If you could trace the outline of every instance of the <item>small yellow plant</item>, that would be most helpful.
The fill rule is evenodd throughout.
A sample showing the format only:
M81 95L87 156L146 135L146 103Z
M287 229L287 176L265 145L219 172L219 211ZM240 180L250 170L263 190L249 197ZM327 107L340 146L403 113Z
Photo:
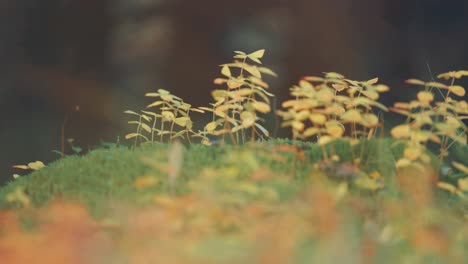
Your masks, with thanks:
M12 167L15 168L25 170L34 170L34 171L42 169L44 167L45 167L44 163L41 161L34 161L36 162L31 162L26 165L16 165Z
M148 111L142 110L141 114L128 110L125 113L137 116L139 120L135 121L130 121L127 123L136 125L137 129L135 133L126 134L126 139L135 138L135 146L137 143L137 139L142 138L148 142L154 142L157 136L162 143L165 135L169 135L170 142L171 141L176 138L186 138L190 143L190 137L196 133L192 131L193 123L190 116L191 111L203 113L204 111L198 108L194 108L189 104L186 103L180 98L163 89L159 89L157 92L147 93L146 97L158 98L157 100L147 106L147 108L157 108L157 111ZM151 135L148 137L143 134L144 131Z
M347 138L353 146L361 137L370 137L377 126L379 126L379 119L372 111L374 107L387 111L386 107L376 101L379 97L379 93L389 91L388 86L381 84L377 84L378 78L366 81L357 81L346 79L343 75L333 72L327 72L324 77L310 76L304 77L298 84L290 88L290 94L295 98L284 102L281 106L287 110L277 112L283 119L282 127L292 127L293 139L300 139L305 140L312 137L317 136L319 145L323 146L339 138ZM348 137L345 136L346 130L349 130ZM325 149L324 151L325 158L327 159Z
M263 137L261 136L269 137L269 132L258 122L262 120L258 114L268 114L271 110L269 97L275 96L268 92L269 85L262 80L262 74L277 76L271 69L247 63L247 59L261 65L260 59L263 57L265 50L259 50L249 54L239 51L235 51L234 62L221 65L221 73L224 77L215 79L214 83L218 85L225 85L226 89L217 89L212 92L215 103L211 104L211 108L205 107L199 108L212 113L212 121L205 125L204 130L197 135L203 138L202 143L210 144L207 135L221 136L224 143L226 133L230 135L233 144L244 143L247 141L246 131L250 128L250 140L254 141L256 136ZM232 74L236 70L239 74Z
M421 167L430 162L430 158L426 153L426 144L429 140L440 145L439 158L442 160L448 153L448 149L457 142L462 145L466 145L467 135L466 137L467 128L462 120L468 118L468 105L466 101L457 99L451 96L461 97L465 95L465 89L459 85L455 85L455 80L468 75L468 71L453 71L438 75L438 78L449 80L449 84L437 82L426 82L416 79L409 79L405 83L424 87L423 91L418 92L417 99L409 102L397 102L391 110L407 117L406 123L396 126L391 130L391 134L394 138L403 140L405 144L404 156L397 163L397 167L405 167L411 164ZM443 100L438 100L436 96L438 94ZM438 91L436 95L434 91Z

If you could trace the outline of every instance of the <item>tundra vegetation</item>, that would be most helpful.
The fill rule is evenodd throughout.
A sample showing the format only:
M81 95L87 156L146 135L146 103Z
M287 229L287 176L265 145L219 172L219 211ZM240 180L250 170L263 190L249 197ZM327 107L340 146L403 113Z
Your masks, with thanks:
M468 106L464 88L457 83L468 71L450 71L436 76L441 82L410 79L405 84L418 90L414 99L386 106L378 102L380 95L391 90L377 78L361 81L352 80L337 72L327 72L319 76L305 76L289 89L291 97L276 112L271 104L273 95L266 79L277 75L262 64L264 49L249 53L236 51L232 62L220 65L220 77L213 81L219 88L212 91L213 102L208 106L195 107L163 88L145 95L152 100L144 110L125 110L134 131L124 136L132 146L109 142L81 157L78 151L46 166L40 161L14 167L19 170L33 170L28 176L16 175L8 185L0 189L0 260L5 263L95 263L227 263L373 263L466 263L468 259L468 165L467 128L464 122L468 117ZM291 139L271 138L264 119L274 114L281 119L281 127L290 131ZM384 128L384 115L387 111L405 116L406 121L391 128ZM197 124L194 120L208 120L207 124ZM209 115L205 119L192 115Z

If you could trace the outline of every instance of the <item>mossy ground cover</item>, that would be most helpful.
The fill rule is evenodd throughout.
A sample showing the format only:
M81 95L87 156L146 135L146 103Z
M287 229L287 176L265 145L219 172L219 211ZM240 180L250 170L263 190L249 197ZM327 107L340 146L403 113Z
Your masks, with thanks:
M397 170L394 164L405 148L391 139L366 140L351 148L348 142L338 140L327 146L329 153L339 157L339 161L323 162L322 148L315 143L278 140L238 146L226 145L209 147L197 144L188 145L178 150L173 148L174 144L145 144L134 149L123 146L97 149L83 156L68 156L26 176L16 179L0 190L1 211L0 216L0 258L8 263L23 263L33 256L36 263L65 261L72 263L149 263L157 259L159 263L327 263L336 262L357 263L368 262L391 263L400 262L423 263L462 263L467 260L468 236L466 202L435 187L433 176L440 174L435 168L427 167L425 171ZM180 166L174 179L172 166ZM58 251L48 250L54 246L60 247ZM357 158L361 159L360 164L352 163ZM21 197L28 199L27 205Z

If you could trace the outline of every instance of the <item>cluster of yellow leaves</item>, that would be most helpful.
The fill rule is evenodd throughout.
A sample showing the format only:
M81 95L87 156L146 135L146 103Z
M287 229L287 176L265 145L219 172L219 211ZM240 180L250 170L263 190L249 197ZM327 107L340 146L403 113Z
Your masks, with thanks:
M147 106L147 108L152 108L156 107L158 111L147 111L143 110L139 113L128 110L123 113L137 116L139 120L133 121L129 121L128 123L137 126L136 132L127 134L124 138L128 139L135 138L135 145L138 138L142 138L148 142L154 142L156 137L159 137L161 143L163 142L164 136L169 135L170 141L177 138L186 138L190 143L190 137L196 134L192 129L193 123L190 116L190 112L195 112L204 113L204 111L200 109L192 107L190 104L186 103L180 98L163 89L160 89L156 92L146 94L147 97L157 98L157 100ZM143 132L150 134L150 137L145 136ZM176 130L178 126L180 129Z
M223 77L215 79L214 83L218 85L225 85L227 89L217 89L212 92L215 103L211 103L211 108L205 107L199 108L212 113L212 121L205 125L204 130L198 134L202 137L202 143L210 144L208 135L218 136L222 135L229 134L233 144L241 142L245 143L247 138L245 130L251 129L251 140L254 141L256 136L269 136L268 130L258 123L261 119L257 113L266 114L271 111L270 102L270 98L274 95L267 91L269 85L262 78L262 74L277 76L274 72L267 68L247 63L247 59L261 65L260 59L264 56L265 50L262 49L249 54L239 51L235 51L234 62L221 65L221 73ZM232 74L236 70L239 74Z
M26 165L16 165L12 167L15 168L26 170L38 170L43 168L44 167L45 167L44 163L40 161L37 161L29 163Z
M468 118L468 106L467 101L453 98L452 94L458 97L463 97L465 94L465 89L458 85L454 85L455 80L467 75L468 71L454 71L445 73L439 75L438 78L449 79L451 84L447 85L439 82L426 82L416 79L408 79L406 83L419 86L423 86L425 89L417 93L417 99L409 102L397 102L391 110L395 112L407 116L407 123L396 126L391 130L391 134L394 138L405 140L407 146L404 152L404 157L397 161L397 167L404 167L412 164L421 166L430 162L430 158L425 152L426 150L425 145L429 140L440 145L440 158L445 157L450 146L456 142L462 145L466 145L467 139L467 128L463 121ZM442 96L443 100L436 100L435 89Z
M15 168L23 170L31 170L36 171L41 169L46 166L44 164L42 161L34 161L36 162L31 162L26 165L16 165L12 167ZM16 179L20 177L20 175L18 174L13 174L13 178Z
M344 136L346 126L350 126L350 130L349 135L354 139L364 136L369 136L371 132L379 125L379 118L371 111L375 107L387 112L387 109L385 106L377 102L380 93L388 91L389 87L382 84L377 84L379 78L375 78L367 81L356 81L345 78L343 75L332 72L327 72L324 77L308 76L303 78L298 84L290 88L290 93L295 99L284 101L282 105L287 111L277 111L283 119L282 127L291 127L295 138L306 139L315 136L319 137L318 144L324 145L336 139Z

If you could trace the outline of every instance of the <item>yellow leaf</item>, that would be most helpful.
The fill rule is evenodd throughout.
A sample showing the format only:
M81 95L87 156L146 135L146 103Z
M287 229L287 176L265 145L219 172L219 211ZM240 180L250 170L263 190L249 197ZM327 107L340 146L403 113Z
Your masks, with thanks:
M164 89L158 89L158 93L161 95L169 95L170 93L170 92Z
M391 134L394 138L399 139L403 138L407 138L410 136L411 130L409 125L407 124L402 124L404 125L399 125L395 127L391 130Z
M238 80L229 80L228 79L227 84L229 88L230 89L234 89L242 86L243 82L242 82Z
M468 167L467 167L464 165L460 163L456 162L452 162L453 167L454 167L458 170L463 173L468 173Z
M169 94L163 94L159 97L162 97L160 98L166 102L172 102L173 100L173 96Z
M448 191L455 194L457 192L457 188L454 186L448 183L444 182L438 182L437 185L438 188Z
M136 133L130 133L126 135L125 134L125 139L130 139L138 136L140 134Z
M257 85L266 89L270 88L269 87L268 83L267 83L260 79L252 76L250 76L249 79L253 84Z
M174 113L173 113L169 111L162 111L161 116L162 114L163 119L166 121L173 121L175 117Z
M307 76L303 77L304 80L314 82L324 82L324 79L322 77L312 76Z
M428 87L432 87L437 88L446 89L448 88L447 85L443 84L444 83L434 82L428 82L424 84Z
M450 92L456 95L461 97L465 95L465 90L462 86L456 85L452 86L449 86L448 88Z
M245 111L241 113L240 117L242 121L242 125L244 128L248 128L255 124L255 115L252 113L248 111Z
M206 131L210 133L215 130L217 126L217 122L213 122L215 121L211 122L207 124L206 125L205 127Z
M418 100L423 103L428 104L434 100L434 96L431 92L427 91L420 91L417 95Z
M309 127L311 128L307 128L303 133L303 136L306 137L310 137L315 135L319 133L319 129L315 127Z
M310 111L306 110L303 110L301 111L294 116L295 120L302 121L309 117L310 115Z
M344 133L344 127L338 122L329 122L327 123L326 124L326 132L331 136L335 138L341 137Z
M32 162L28 164L28 167L32 169L33 170L38 170L44 167L45 167L44 163L40 161L34 161L36 162Z
M249 54L247 56L251 58L262 58L264 56L265 50L266 49L262 49L257 51L256 51Z
M405 81L405 83L415 85L425 85L425 82L421 80L417 79L409 79Z
M445 79L447 80L453 78L458 79L464 76L468 76L468 71L464 70L460 70L462 71L452 71L444 73L438 75L437 78L442 79L440 78Z
M150 187L155 185L158 183L158 179L153 176L148 175L146 176L142 176L136 179L133 184L137 188L141 188Z
M407 147L404 151L404 157L409 160L412 161L416 160L421 154L422 153L420 148L414 147Z
M321 146L325 145L333 141L333 138L330 136L324 135L326 136L322 136L318 139L317 144Z
M309 118L312 122L316 124L323 125L327 120L326 116L322 114L318 113L311 113L309 116Z
M347 88L347 85L339 84L332 84L332 87L339 92L342 91Z
M164 101L157 101L155 102L154 102L147 106L147 108L152 108L150 107L158 106L164 104Z
M375 86L375 90L379 92L386 92L390 90L390 88L386 85L382 84L378 84L380 85Z
M12 167L15 168L26 170L28 170L31 168L29 166L25 165L16 165Z
M178 117L180 118L176 118L174 121L176 124L182 127L186 127L187 124L190 119L189 117Z
M277 74L275 72L268 68L264 67L258 67L259 72L275 77L277 77Z
M325 75L326 78L329 79L341 79L345 78L344 76L338 73L334 72L326 72Z
M257 67L255 66L250 65L246 64L242 65L241 67L248 72L253 76L257 78L260 78L261 80L261 74Z
M229 81L226 79L220 78L216 78L213 82L215 83L213 84L219 85L223 84Z
M152 131L151 127L144 123L140 123L141 128L148 132L149 133L151 133L151 129Z
M224 76L228 77L232 77L231 71L230 70L228 66L223 66L221 72Z
M371 113L366 113L368 114L362 114L362 122L364 126L369 127L373 127L378 125L378 121L379 121L377 116L376 115Z
M335 93L330 89L322 89L317 92L316 97L318 99L326 102L330 102L333 101L334 97L335 97Z
M350 109L340 116L341 119L347 122L359 122L362 120L361 115L361 113L356 109Z
M447 124L455 128L457 128L461 127L463 123L456 118L452 116L446 116L446 120L445 120Z
M412 161L405 158L401 158L403 159L399 159L396 163L396 167L399 168L401 168L410 166L412 162L410 162Z
M366 81L367 86L368 85L372 85L377 83L379 79L377 76L376 78L374 78L370 80Z
M314 89L313 85L309 82L305 80L301 80L299 81L299 85L302 89L303 88L307 90L313 91Z
M412 139L418 142L425 142L429 140L431 136L431 132L429 131L419 130L417 130L412 132L411 137Z
M361 92L367 97L373 100L377 100L379 97L379 96L378 92L372 90L369 90Z
M139 114L135 112L130 110L126 110L125 112L124 110L124 113L129 114L140 116Z
M267 113L271 111L270 105L266 103L262 102L260 102L256 101L252 103L253 108L258 111L262 113Z
M467 178L459 179L458 180L458 188L463 191L468 191L468 176Z
M302 122L298 121L293 121L292 124L293 129L300 132L304 130L305 125Z

